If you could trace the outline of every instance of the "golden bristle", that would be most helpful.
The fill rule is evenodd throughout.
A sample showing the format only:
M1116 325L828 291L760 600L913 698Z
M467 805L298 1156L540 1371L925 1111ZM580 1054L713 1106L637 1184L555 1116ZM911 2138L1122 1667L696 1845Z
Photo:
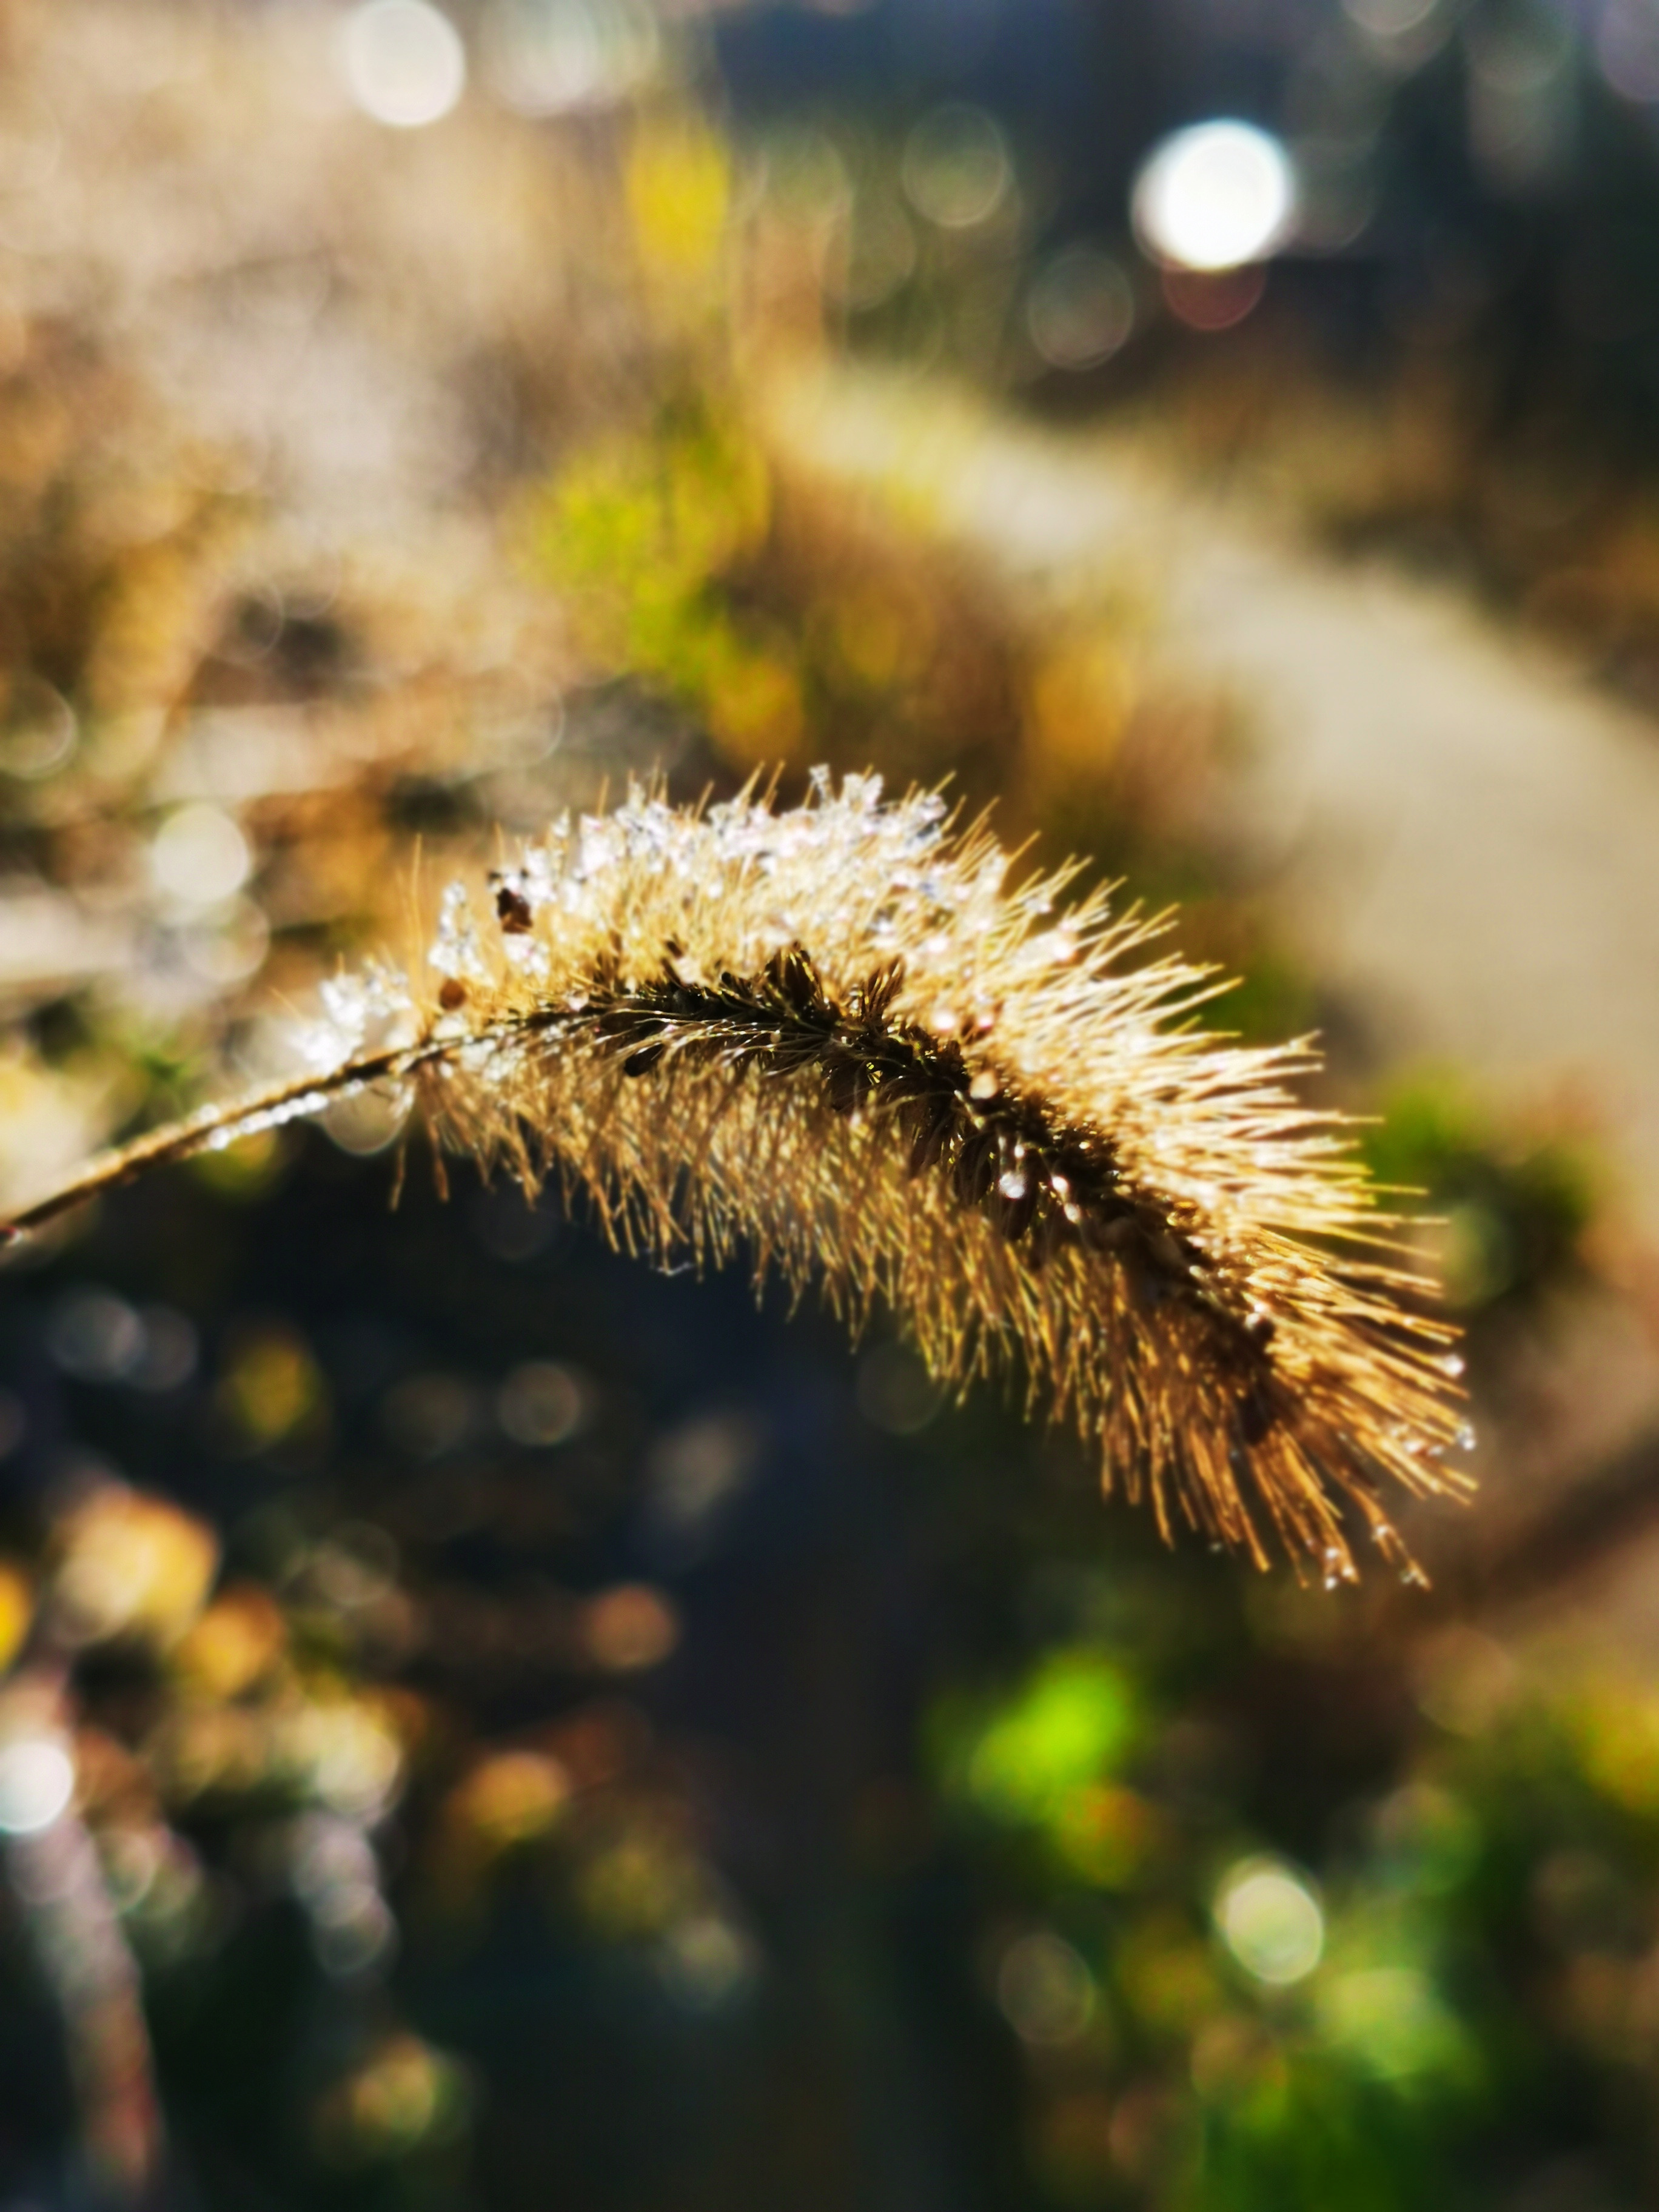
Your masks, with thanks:
M1193 1025L1212 979L1176 958L1138 959L1159 927L1110 914L1100 894L1060 910L1066 875L1010 885L1011 859L981 825L958 835L932 794L883 806L876 779L817 777L808 805L784 811L753 797L688 811L640 790L612 814L565 820L490 882L487 915L456 885L416 981L381 971L332 988L336 1042L323 1073L137 1141L16 1219L27 1230L99 1188L378 1082L402 1088L442 1148L507 1168L532 1194L550 1176L586 1197L615 1243L663 1264L721 1265L742 1251L799 1294L814 1279L855 1328L879 1302L891 1307L934 1377L957 1387L996 1369L1022 1376L1030 1407L1070 1420L1102 1450L1104 1485L1148 1498L1166 1535L1182 1522L1266 1562L1265 1528L1330 1579L1352 1579L1353 1508L1387 1557L1412 1571L1379 1495L1389 1477L1419 1496L1468 1488L1442 1462L1461 1438L1449 1328L1414 1309L1426 1286L1394 1265L1373 1194L1335 1118L1301 1108L1286 1085L1315 1064L1306 1046L1245 1049Z

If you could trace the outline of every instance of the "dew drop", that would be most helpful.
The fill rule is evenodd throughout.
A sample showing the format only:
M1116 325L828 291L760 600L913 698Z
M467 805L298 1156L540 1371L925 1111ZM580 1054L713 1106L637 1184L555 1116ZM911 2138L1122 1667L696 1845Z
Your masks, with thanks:
M1439 1360L1437 1364L1442 1372L1454 1379L1461 1377L1466 1372L1466 1361L1461 1355L1450 1354Z

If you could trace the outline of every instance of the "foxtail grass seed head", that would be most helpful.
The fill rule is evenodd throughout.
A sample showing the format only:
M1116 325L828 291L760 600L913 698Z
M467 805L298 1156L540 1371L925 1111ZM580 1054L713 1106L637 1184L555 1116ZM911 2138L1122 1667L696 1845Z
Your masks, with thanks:
M331 985L313 1073L137 1141L16 1218L21 1231L131 1175L381 1085L402 1097L445 1151L586 1201L615 1244L661 1265L720 1267L741 1255L798 1296L813 1281L856 1330L878 1305L891 1309L935 1379L957 1389L997 1370L1018 1377L1031 1410L1072 1423L1100 1453L1104 1487L1147 1499L1166 1537L1183 1525L1267 1562L1269 1537L1332 1583L1355 1578L1351 1536L1361 1526L1399 1568L1412 1568L1383 1504L1390 1483L1413 1495L1466 1492L1467 1478L1443 1463L1463 1440L1450 1328L1419 1310L1427 1285L1397 1266L1389 1230L1338 1119L1300 1106L1289 1085L1316 1064L1308 1048L1247 1048L1195 1026L1194 1011L1218 988L1205 970L1147 951L1162 925L1110 913L1103 893L1062 906L1071 874L1012 882L1012 859L982 825L958 831L936 794L883 805L878 779L817 775L806 805L784 811L754 795L689 811L639 788L609 815L563 818L478 893L455 884L412 981L384 968Z

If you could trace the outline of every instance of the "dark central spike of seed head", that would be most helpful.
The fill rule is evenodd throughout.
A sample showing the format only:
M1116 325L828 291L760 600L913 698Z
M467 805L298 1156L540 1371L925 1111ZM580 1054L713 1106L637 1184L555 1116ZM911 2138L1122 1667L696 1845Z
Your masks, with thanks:
M775 953L755 977L723 971L716 987L688 981L674 963L681 948L672 946L652 981L621 990L612 973L601 980L580 1017L631 1078L642 1078L665 1063L723 1064L778 1078L816 1072L826 1107L839 1116L892 1116L911 1140L909 1174L941 1170L961 1203L979 1210L1007 1242L1020 1244L1033 1268L1072 1247L1115 1258L1141 1306L1176 1298L1204 1315L1218 1352L1239 1381L1237 1428L1246 1447L1262 1443L1285 1411L1269 1354L1273 1323L1260 1312L1242 1318L1202 1281L1202 1256L1174 1224L1164 1205L1123 1185L1111 1142L1095 1132L1069 1129L1046 1103L1002 1085L989 1097L975 1097L975 1076L956 1042L888 1018L904 979L901 963L880 968L837 1004L805 948L795 945Z

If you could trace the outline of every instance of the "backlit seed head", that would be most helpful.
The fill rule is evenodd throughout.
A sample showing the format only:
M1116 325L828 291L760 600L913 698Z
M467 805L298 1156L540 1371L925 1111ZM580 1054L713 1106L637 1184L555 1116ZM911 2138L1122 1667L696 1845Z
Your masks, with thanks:
M666 1266L748 1263L798 1291L814 1279L855 1329L878 1304L896 1312L934 1380L950 1387L1012 1366L1031 1406L1069 1420L1099 1450L1104 1486L1148 1498L1166 1535L1183 1524L1266 1561L1269 1534L1333 1587L1354 1577L1351 1533L1368 1528L1397 1568L1410 1563L1376 1498L1389 1480L1417 1495L1468 1490L1442 1458L1463 1436L1449 1328L1423 1312L1424 1284L1401 1271L1360 1166L1288 1087L1313 1064L1305 1048L1249 1049L1193 1024L1213 979L1175 957L1146 957L1155 928L1091 896L1051 923L1069 877L1010 883L1011 862L982 826L957 836L933 793L882 805L877 779L815 775L808 805L782 811L750 795L708 810L679 810L644 789L609 816L562 818L493 885L487 921L464 884L444 894L441 926L398 1008L415 1043L344 1053L333 1070L138 1140L18 1218L25 1228L132 1174L386 1082L410 1093L438 1146L509 1171L532 1193L550 1176L623 1248Z

